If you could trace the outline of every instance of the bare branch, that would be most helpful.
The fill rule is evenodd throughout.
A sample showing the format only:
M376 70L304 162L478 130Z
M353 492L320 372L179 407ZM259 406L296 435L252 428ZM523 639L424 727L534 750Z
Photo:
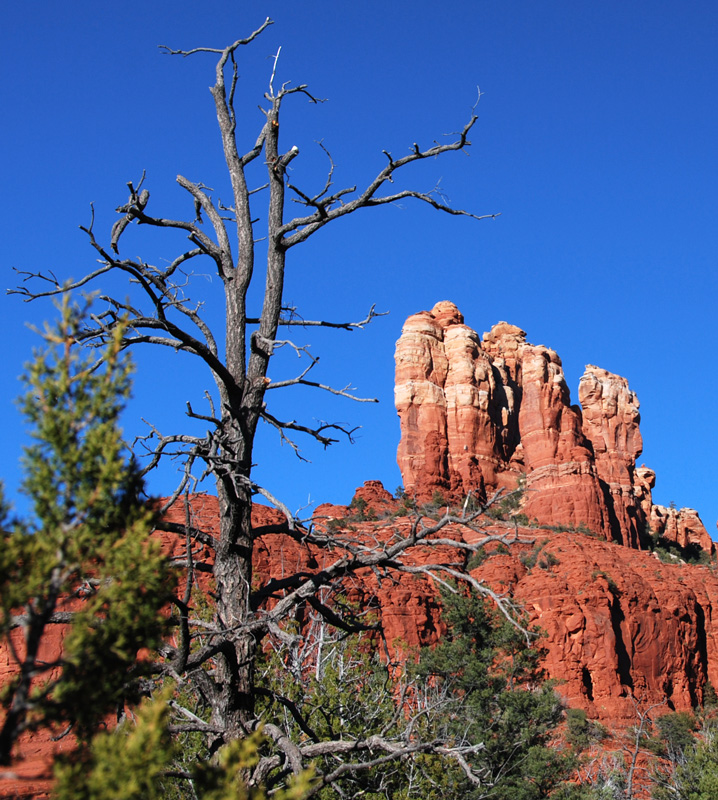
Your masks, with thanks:
M186 524L174 523L160 518L153 527L157 530L171 532L179 535L185 537L189 535L192 540L195 540L213 550L216 546L216 540L211 534L194 526L187 526Z
M319 586L326 586L366 568L384 567L400 572L422 572L427 575L441 571L458 580L464 581L481 594L492 599L511 623L530 641L531 635L514 617L514 609L507 600L470 575L448 564L435 564L422 568L405 564L402 560L404 553L425 542L447 526L456 523L456 518L446 514L430 525L424 525L423 519L417 516L411 523L409 532L401 536L396 529L394 538L383 542L369 538L364 542L358 540L342 539L335 535L331 539L333 548L346 551L339 555L334 562L306 578L301 577L301 573L287 580L285 587L289 591L271 610L247 623L247 629L254 631L265 629L269 622L276 622L287 616L292 608L313 596ZM468 523L478 517L481 511L467 517ZM478 542L473 545L474 550L480 550L485 542Z
M306 320L299 315L296 308L292 307L286 307L281 310L289 316L280 317L278 324L280 326L323 327L351 331L355 329L362 329L371 322L375 318L387 315L390 312L375 312L376 305L372 305L366 317L362 320L355 322L333 322L321 320ZM257 318L247 318L247 324L258 324L260 320Z
M280 45L276 54L273 59L273 65L271 74L269 82L269 94L272 98L275 96L273 84L276 72L276 69L280 53L282 49Z
M55 277L53 273L46 273L23 271L13 268L22 278L23 284L34 279L43 280L52 284L53 288L46 291L30 291L28 287L23 285L5 291L8 295L17 294L23 296L25 303L43 297L50 297L55 296L76 290L80 288L111 269L112 265L105 265L76 281L71 281L61 284Z
M238 48L250 43L255 39L270 25L275 24L268 16L260 27L251 33L249 37L237 40L231 45L225 48L220 49L216 48L196 48L189 50L174 50L164 45L157 46L165 53L171 55L180 55L184 57L198 53L213 53L222 55L224 59L220 62L223 68L226 58Z
M302 385L320 389L339 396L346 397L357 402L379 403L378 398L361 398L351 393L352 386L348 385L342 389L338 389L321 383L305 380L301 376L296 378L283 381L271 382L265 386L266 390L281 388L294 385Z
M536 638L536 634L523 627L517 620L517 610L506 595L501 595L493 591L482 581L477 580L469 573L444 564L429 564L417 566L401 565L396 568L400 571L412 574L424 574L454 592L447 583L439 578L436 573L442 571L456 580L469 584L476 592L491 599L507 620L522 633L528 646Z
M340 202L340 198L354 190L344 190L322 200L313 200L304 196L305 203L316 206L316 211L310 216L296 218L283 225L276 235L284 248L289 248L305 240L324 225L333 220L352 213L361 208L393 203L405 198L414 198L429 204L436 209L453 215L466 216L478 220L497 217L499 214L477 215L461 209L455 209L442 202L437 201L433 196L434 192L422 192L407 190L384 196L377 196L377 193L386 182L393 182L393 174L403 167L416 161L435 157L451 151L462 150L470 145L468 135L478 118L474 113L454 142L447 144L437 144L423 151L415 144L410 154L396 160L385 150L389 162L357 198L346 203Z
M184 188L194 197L196 201L209 218L214 228L218 244L218 251L221 256L218 265L220 275L224 280L231 274L233 267L232 253L226 228L220 215L209 197L198 185L191 182L179 174L177 180L178 184Z
M317 428L312 428L300 424L294 421L282 422L278 420L266 411L263 411L260 416L279 431L283 438L295 451L299 455L295 444L284 435L284 430L291 430L307 434L316 440L325 447L335 443L340 440L329 437L323 436L322 432L326 430L334 430L340 432L346 436L349 442L353 442L353 435L358 427L350 429L335 423L322 423Z

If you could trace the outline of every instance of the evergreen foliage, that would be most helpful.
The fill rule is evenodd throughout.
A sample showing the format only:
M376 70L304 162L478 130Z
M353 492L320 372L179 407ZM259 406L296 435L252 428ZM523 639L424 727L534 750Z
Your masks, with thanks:
M695 742L694 732L697 728L697 722L691 713L683 712L674 712L659 717L656 721L657 734L646 742L646 747L657 755L675 760L682 759L685 753Z
M605 738L606 734L605 728L599 723L588 719L587 713L581 709L570 708L566 712L567 729L566 738L567 742L572 745L577 752L586 749L593 743Z
M117 422L130 388L130 363L120 353L120 329L100 355L89 356L75 344L85 311L64 300L58 325L44 330L45 349L37 353L24 378L27 390L20 403L34 439L24 456L24 489L35 513L28 520L3 523L3 541L0 550L0 632L16 665L16 679L3 688L1 701L6 713L0 736L0 761L8 763L14 742L23 730L47 726L70 725L75 736L87 739L103 717L134 697L138 679L146 665L137 658L140 648L157 646L166 627L160 610L170 596L168 574L159 547L148 541L152 517L139 497L143 486L132 459L128 459ZM50 626L58 623L72 624L61 653L50 654L46 646Z
M714 800L718 795L718 737L713 730L704 733L704 738L688 748L670 776L657 776L658 782L653 794L654 800Z
M171 692L166 692L152 702L144 702L134 722L126 720L116 732L96 734L92 746L77 757L64 759L57 768L56 800L166 800L170 798L188 797L194 800L266 800L267 795L263 787L248 789L245 780L246 772L256 766L259 752L265 740L259 731L246 738L236 740L223 748L216 759L209 761L195 761L188 770L179 771L174 767L179 756L177 743L169 733L170 714L167 700ZM302 800L312 780L311 771L305 771L298 778L289 781L288 787L272 794L273 800Z
M280 647L267 656L262 675L271 674L273 703L281 696L287 723L291 724L293 708L307 724L301 727L294 722L293 738L364 740L377 731L404 749L402 759L377 759L367 752L365 770L339 775L317 795L325 800L339 796L384 800L467 798L491 798L497 800L537 800L548 796L569 774L574 762L572 756L549 745L563 715L560 702L539 668L540 649L528 646L523 636L481 596L444 592L441 599L449 632L435 649L423 648L416 662L397 680L400 669L382 660L370 636L348 639L324 631L311 649L300 654ZM421 746L424 742L451 742L452 754L446 758ZM331 774L331 756L318 764L319 775Z
M476 748L465 756L475 772L484 776L481 785L473 784L461 769L448 770L438 762L434 765L435 797L491 798L495 800L533 800L545 797L568 776L574 762L570 756L549 745L556 727L563 717L563 710L556 694L540 668L541 649L529 647L519 631L497 612L486 599L478 595L444 592L442 597L448 633L434 650L424 650L414 673L423 682L431 703L445 698L442 710L431 723L441 735Z

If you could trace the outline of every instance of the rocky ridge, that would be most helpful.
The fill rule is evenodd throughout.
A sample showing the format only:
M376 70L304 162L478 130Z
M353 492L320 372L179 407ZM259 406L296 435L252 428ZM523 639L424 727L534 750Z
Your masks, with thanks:
M498 592L507 593L528 612L529 623L544 630L545 667L568 707L580 708L612 727L635 722L634 699L648 706L665 700L666 710L690 710L701 704L707 684L718 685L718 576L712 563L691 564L655 551L636 549L581 532L518 527L521 542L510 547L488 546L490 556L469 572ZM396 582L377 584L374 575L368 574L352 587L356 601L377 606L387 643L410 650L437 642L444 631L436 590L432 583L401 575ZM410 524L407 518L399 516L403 504L389 495L378 482L368 481L357 492L352 506L323 506L317 509L315 521L320 527L335 519L374 536L383 531L385 535ZM477 534L456 525L448 534L458 542L475 542ZM412 555L418 564L437 560L436 548L417 548ZM465 551L448 548L442 555L450 563L469 563ZM380 517L375 521L360 521L355 514L359 498L364 515ZM488 532L502 531L489 525Z
M669 509L652 504L651 490L655 484L655 472L635 463L642 451L639 404L626 379L589 364L578 386L580 406L572 405L559 356L549 348L528 343L524 330L501 321L482 337L466 325L455 304L445 301L408 318L396 346L395 401L402 431L397 458L406 492L422 501L437 493L455 501L471 492L485 499L498 490L512 490L525 480L524 515L540 524L583 528L634 549L644 547L650 532L684 547L691 544L712 554L714 546L695 509Z
M688 563L660 552L633 548L584 532L546 527L517 527L521 541L506 548L496 544L487 546L487 559L471 568L467 551L447 546L418 547L410 551L409 560L416 565L438 562L460 564L499 593L507 593L526 610L530 625L537 625L546 633L540 644L545 648L544 665L568 707L581 708L610 726L631 724L635 718L634 697L647 705L665 701L667 710L689 710L701 704L707 684L718 686L718 574L708 558L705 564ZM381 621L385 640L396 659L438 642L445 630L436 585L408 574L387 582L368 570L344 584L346 598L362 607L373 607ZM366 481L356 492L350 505L322 504L314 512L314 525L320 530L351 531L351 535L379 543L407 530L411 523L410 498L393 498L378 481ZM259 537L255 553L255 573L257 577L297 570L320 571L335 555L297 542L285 533L272 533ZM206 494L192 497L193 522L210 533L219 530L217 499ZM257 530L266 525L278 526L283 517L275 510L256 504L252 520ZM473 544L482 534L460 526L451 526L440 536ZM171 536L164 546L180 557L183 545ZM487 519L488 533L506 533L506 526ZM667 509L668 520L691 519L675 509ZM184 509L170 511L170 518L184 519ZM203 557L210 564L208 550Z

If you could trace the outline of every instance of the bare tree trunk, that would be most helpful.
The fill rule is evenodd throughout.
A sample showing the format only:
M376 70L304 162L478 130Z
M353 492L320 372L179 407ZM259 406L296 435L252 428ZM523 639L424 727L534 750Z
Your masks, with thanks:
M226 732L226 739L234 738L250 730L254 714L254 665L256 650L256 639L253 633L244 630L250 611L250 591L252 575L251 496L248 487L240 487L230 493L221 481L218 485L220 509L220 541L215 554L214 574L217 592L216 625L225 635L217 661L217 671L215 682L218 688L218 695L212 710L212 722Z
M178 647L165 646L157 676L172 675L176 665L208 706L209 723L187 709L182 729L204 732L213 749L262 725L292 768L319 753L377 752L390 759L435 746L431 743L405 749L374 735L360 742L316 742L300 751L270 719L255 719L255 668L258 644L269 631L276 634L298 607L307 602L320 610L330 626L357 631L315 597L322 588L335 585L361 569L378 569L468 580L477 591L491 596L509 617L508 606L485 586L444 563L415 566L402 562L403 553L451 524L472 526L483 511L444 516L436 524L425 525L418 514L404 534L396 533L390 542L364 543L333 538L329 532L302 529L281 500L252 479L253 446L260 418L276 429L282 441L299 454L299 446L292 437L300 433L326 446L336 441L329 433L341 433L351 439L352 430L337 424L279 420L267 406L273 389L302 385L367 403L377 400L357 397L349 390L331 387L306 377L318 362L306 348L277 333L295 325L337 328L348 331L363 327L378 315L373 309L359 322L300 319L283 302L286 253L331 222L356 211L413 198L447 214L484 219L445 204L439 191L393 190L395 173L412 163L467 148L476 115L444 144L435 143L423 150L415 143L404 157L380 154L383 166L363 190L353 186L334 190L332 156L322 192L312 195L291 184L287 166L300 154L296 146L282 153L279 143L281 103L293 93L317 102L304 85L274 87L274 69L265 98L264 121L252 147L240 156L234 102L238 76L236 53L272 23L268 19L255 32L223 49L206 48L168 52L182 56L208 52L218 56L213 97L235 205L229 209L210 197L212 191L179 175L177 181L192 197L196 217L190 221L169 219L148 214L149 191L128 184L130 196L112 230L109 248L97 241L91 224L84 229L101 265L75 282L61 283L49 272L26 275L41 281L41 290L18 289L28 300L81 288L110 271L128 276L134 295L132 302L104 296L107 306L77 338L93 346L106 341L120 328L122 348L151 343L191 354L203 362L215 384L214 394L204 393L210 411L201 414L187 403L187 415L206 424L207 435L165 434L153 427L144 444L151 456L146 473L167 456L185 455L184 476L165 509L193 485L197 465L216 480L220 515L219 539L189 523L164 525L187 541L186 567L195 569L189 551L195 539L214 551L216 614L212 624L190 618L186 610ZM284 532L305 545L324 550L327 555L320 575L294 574L270 575L252 591L252 499L259 494L274 504L287 518ZM177 231L189 238L193 246L160 268L119 254L123 236L133 222ZM225 330L214 332L202 315L201 298L185 295L185 265L197 259L210 259L224 289ZM255 318L247 310L250 287L255 277L255 221L250 207L255 191L268 190L266 272L261 315ZM267 370L277 346L287 345L305 359L298 373L285 379L270 380ZM247 184L246 167L263 154L267 169L267 184L253 191ZM301 206L303 215L285 221L286 192ZM458 546L474 551L493 538L484 536ZM274 755L263 761L265 771L279 766ZM236 227L235 254L230 243L232 225ZM453 542L436 538L430 544Z

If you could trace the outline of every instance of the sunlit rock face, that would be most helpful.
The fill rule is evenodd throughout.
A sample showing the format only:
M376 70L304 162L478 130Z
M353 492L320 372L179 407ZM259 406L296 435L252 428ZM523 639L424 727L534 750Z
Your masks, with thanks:
M402 417L402 435L399 447L399 454L405 485L413 486L421 480L424 493L447 487L449 483L447 456L448 450L446 415L446 402L444 390L448 368L443 337L443 329L434 315L427 312L422 312L409 318L405 323L401 343L401 356L397 348L395 402Z
M586 529L605 538L633 548L643 547L652 531L682 546L695 545L712 552L712 542L695 510L654 508L651 495L656 473L635 464L642 451L639 404L626 379L589 364L579 383L579 406L572 405L559 356L548 347L528 343L524 330L502 321L481 337L464 323L463 315L453 303L444 301L407 319L396 347L395 399L401 427L398 462L406 492L420 500L428 500L438 492L456 500L471 492L486 499L499 489L514 489L523 474L525 490L522 513L541 524Z
M611 539L607 510L602 493L590 444L582 430L580 412L572 406L560 359L554 351L542 346L525 345L522 354L522 399L519 411L519 430L523 447L527 489L525 509L528 516L544 524L560 524L572 527L582 526Z
M638 547L646 525L646 515L636 491L636 459L642 452L643 444L639 428L640 419L638 398L629 388L627 380L593 365L588 365L579 383L579 398L583 415L583 429L593 448L597 472L601 480L610 514L612 530L629 546Z

